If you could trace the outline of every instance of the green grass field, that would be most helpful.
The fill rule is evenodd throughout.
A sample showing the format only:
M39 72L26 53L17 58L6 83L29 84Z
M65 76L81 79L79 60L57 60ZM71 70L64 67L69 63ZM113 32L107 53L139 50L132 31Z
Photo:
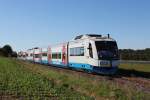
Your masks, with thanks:
M0 58L0 97L5 98L6 96L9 98L17 99L18 98L23 99L21 98L30 99L36 99L34 100L43 99L47 99L51 98L56 99L68 99L70 100L75 99L88 100L86 99L92 100L90 99L107 100L105 99L112 100L149 100L150 96L150 94L144 93L144 92L134 88L132 85L128 84L123 85L109 81L105 80L97 80L86 77L81 76L73 73L73 74L55 71L43 66L44 65L39 65L28 63L21 61L13 59L5 58Z
M130 70L132 70L144 72L150 72L150 64L138 64L132 63L134 64L131 63L129 64L120 64L120 68Z
M35 99L35 100L44 98L45 99L53 98L57 99L57 98L61 99L72 98L84 99L88 99L89 97L83 94L70 89L66 86L62 84L58 85L54 83L54 80L49 80L45 77L37 73L32 73L32 71L28 70L23 66L17 63L13 60L5 58L0 58L0 96L7 97L9 98L11 95L11 98L18 98Z
M141 77L150 79L150 64L142 64L130 63L126 63L124 64L120 64L119 69L119 74L122 75L128 76Z

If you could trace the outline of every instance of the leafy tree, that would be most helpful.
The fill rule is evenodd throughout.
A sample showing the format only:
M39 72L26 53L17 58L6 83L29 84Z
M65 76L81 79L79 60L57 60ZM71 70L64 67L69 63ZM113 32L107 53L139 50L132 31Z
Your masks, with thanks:
M0 48L0 56L3 56L4 55L3 52L2 48Z
M10 45L5 45L2 49L4 56L9 57L12 55L13 51Z
M0 48L0 56L11 57L17 57L17 53L14 51L13 51L11 46L10 45L6 45L2 48Z
M120 49L119 51L121 60L143 60L150 61L150 48L145 48L147 49L140 50L126 49Z

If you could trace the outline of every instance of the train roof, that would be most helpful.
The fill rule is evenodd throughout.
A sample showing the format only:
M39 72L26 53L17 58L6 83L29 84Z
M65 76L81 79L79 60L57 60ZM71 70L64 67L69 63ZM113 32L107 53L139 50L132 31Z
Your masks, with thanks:
M76 36L73 40L73 41L80 40L88 39L97 40L104 40L111 41L115 41L113 38L112 39L108 33L107 36L103 36L100 34L84 34L86 35L82 35Z

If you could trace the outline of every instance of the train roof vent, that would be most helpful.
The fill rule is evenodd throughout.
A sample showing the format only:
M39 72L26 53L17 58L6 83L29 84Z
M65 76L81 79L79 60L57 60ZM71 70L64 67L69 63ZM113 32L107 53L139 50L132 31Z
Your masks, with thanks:
M98 34L86 34L84 35L80 35L75 37L74 40L82 39L89 38L102 38L102 35Z
M80 39L84 36L82 35L78 35L80 36L76 36L74 40Z
M86 34L90 37L92 37L101 38L102 36L103 35L96 34Z

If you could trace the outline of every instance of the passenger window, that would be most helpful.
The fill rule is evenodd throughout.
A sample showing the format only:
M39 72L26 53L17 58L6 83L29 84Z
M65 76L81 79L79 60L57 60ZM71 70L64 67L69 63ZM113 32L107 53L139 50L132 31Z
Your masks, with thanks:
M84 47L80 48L80 55L83 56L84 56Z
M59 52L54 53L52 55L52 59L61 59L61 53Z
M42 56L47 56L47 53L42 53Z
M89 47L89 54L92 59L93 57L92 46L90 42Z
M74 48L70 48L70 56L84 56L84 47L76 47Z

